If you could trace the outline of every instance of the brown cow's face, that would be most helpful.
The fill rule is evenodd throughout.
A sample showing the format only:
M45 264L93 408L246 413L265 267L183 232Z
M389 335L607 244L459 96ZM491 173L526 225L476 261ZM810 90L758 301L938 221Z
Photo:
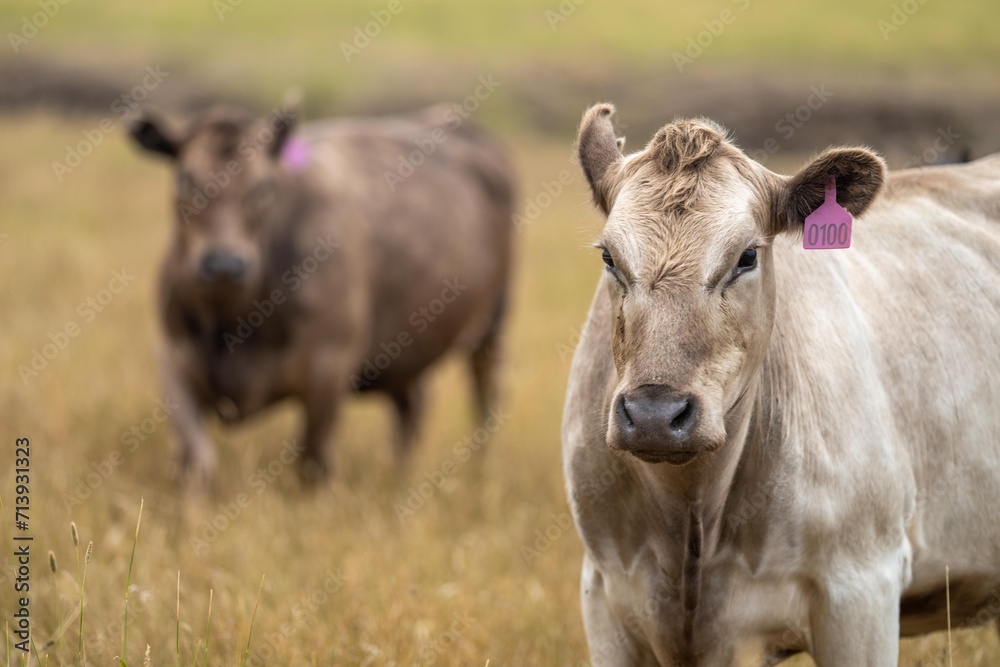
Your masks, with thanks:
M263 278L264 266L263 248L269 220L281 204L279 183L284 173L277 159L289 125L276 128L233 112L213 111L195 123L183 137L176 138L161 124L145 118L133 125L133 135L146 149L172 156L176 165L175 201L176 237L180 279L212 302L239 301L256 293Z
M824 181L831 175L837 176L840 202L856 215L863 211L881 186L884 166L879 158L861 148L827 151L790 180L767 171L729 143L721 129L708 121L679 121L661 129L643 152L623 158L609 122L611 107L602 104L585 114L579 141L580 159L597 203L609 217L599 242L612 309L612 348L618 381L609 407L607 443L648 463L665 462L681 465L724 446L731 414L752 385L769 346L775 310L776 288L773 267L772 241L777 233L801 233L801 219L822 202Z

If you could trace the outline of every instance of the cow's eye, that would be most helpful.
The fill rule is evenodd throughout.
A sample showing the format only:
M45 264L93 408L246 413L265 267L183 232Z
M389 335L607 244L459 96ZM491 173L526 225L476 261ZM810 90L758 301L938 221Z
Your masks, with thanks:
M604 248L602 251L602 258L606 266L611 269L616 268L612 257L608 249Z
M757 265L757 252L755 248L749 248L742 253L737 265L737 270L741 271L750 269Z

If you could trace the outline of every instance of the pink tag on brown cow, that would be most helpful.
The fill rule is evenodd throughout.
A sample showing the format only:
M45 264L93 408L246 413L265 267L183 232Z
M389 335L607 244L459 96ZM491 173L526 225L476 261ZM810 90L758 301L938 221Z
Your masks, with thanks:
M852 228L853 219L850 213L836 202L836 182L834 177L830 177L825 186L825 202L805 219L803 246L806 249L842 249L849 248L851 244Z
M306 141L298 137L292 137L287 140L281 152L281 162L291 171L296 172L301 171L306 168L310 160L310 147Z

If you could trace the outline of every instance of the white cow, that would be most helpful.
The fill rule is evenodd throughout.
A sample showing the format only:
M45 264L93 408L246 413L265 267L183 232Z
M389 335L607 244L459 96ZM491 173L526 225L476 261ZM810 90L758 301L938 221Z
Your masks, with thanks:
M606 224L599 243L605 267L572 368L563 423L563 453L570 503L585 549L581 595L590 653L595 665L772 665L797 652L809 652L820 667L896 666L899 638L946 628L945 571L949 567L952 626L986 623L1000 608L1000 155L963 165L909 170L886 176L883 160L862 148L830 149L790 177L774 174L751 160L709 120L677 121L660 129L643 151L623 157L611 123L613 107L599 104L584 114L578 155ZM832 177L838 202L856 217L852 248L803 250L803 219L820 205Z

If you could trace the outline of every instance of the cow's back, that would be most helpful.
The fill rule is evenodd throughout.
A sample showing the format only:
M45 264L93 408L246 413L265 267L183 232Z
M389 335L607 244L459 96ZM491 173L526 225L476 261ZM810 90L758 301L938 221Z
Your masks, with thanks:
M474 346L494 324L503 301L509 271L514 193L512 168L497 142L467 121L438 107L410 117L350 120L312 124L305 131L337 197L351 199L356 219L349 224L365 226L368 273L363 277L371 286L369 358L373 359L402 340L401 354L383 369L368 388L389 388L407 383L412 376L454 346Z

